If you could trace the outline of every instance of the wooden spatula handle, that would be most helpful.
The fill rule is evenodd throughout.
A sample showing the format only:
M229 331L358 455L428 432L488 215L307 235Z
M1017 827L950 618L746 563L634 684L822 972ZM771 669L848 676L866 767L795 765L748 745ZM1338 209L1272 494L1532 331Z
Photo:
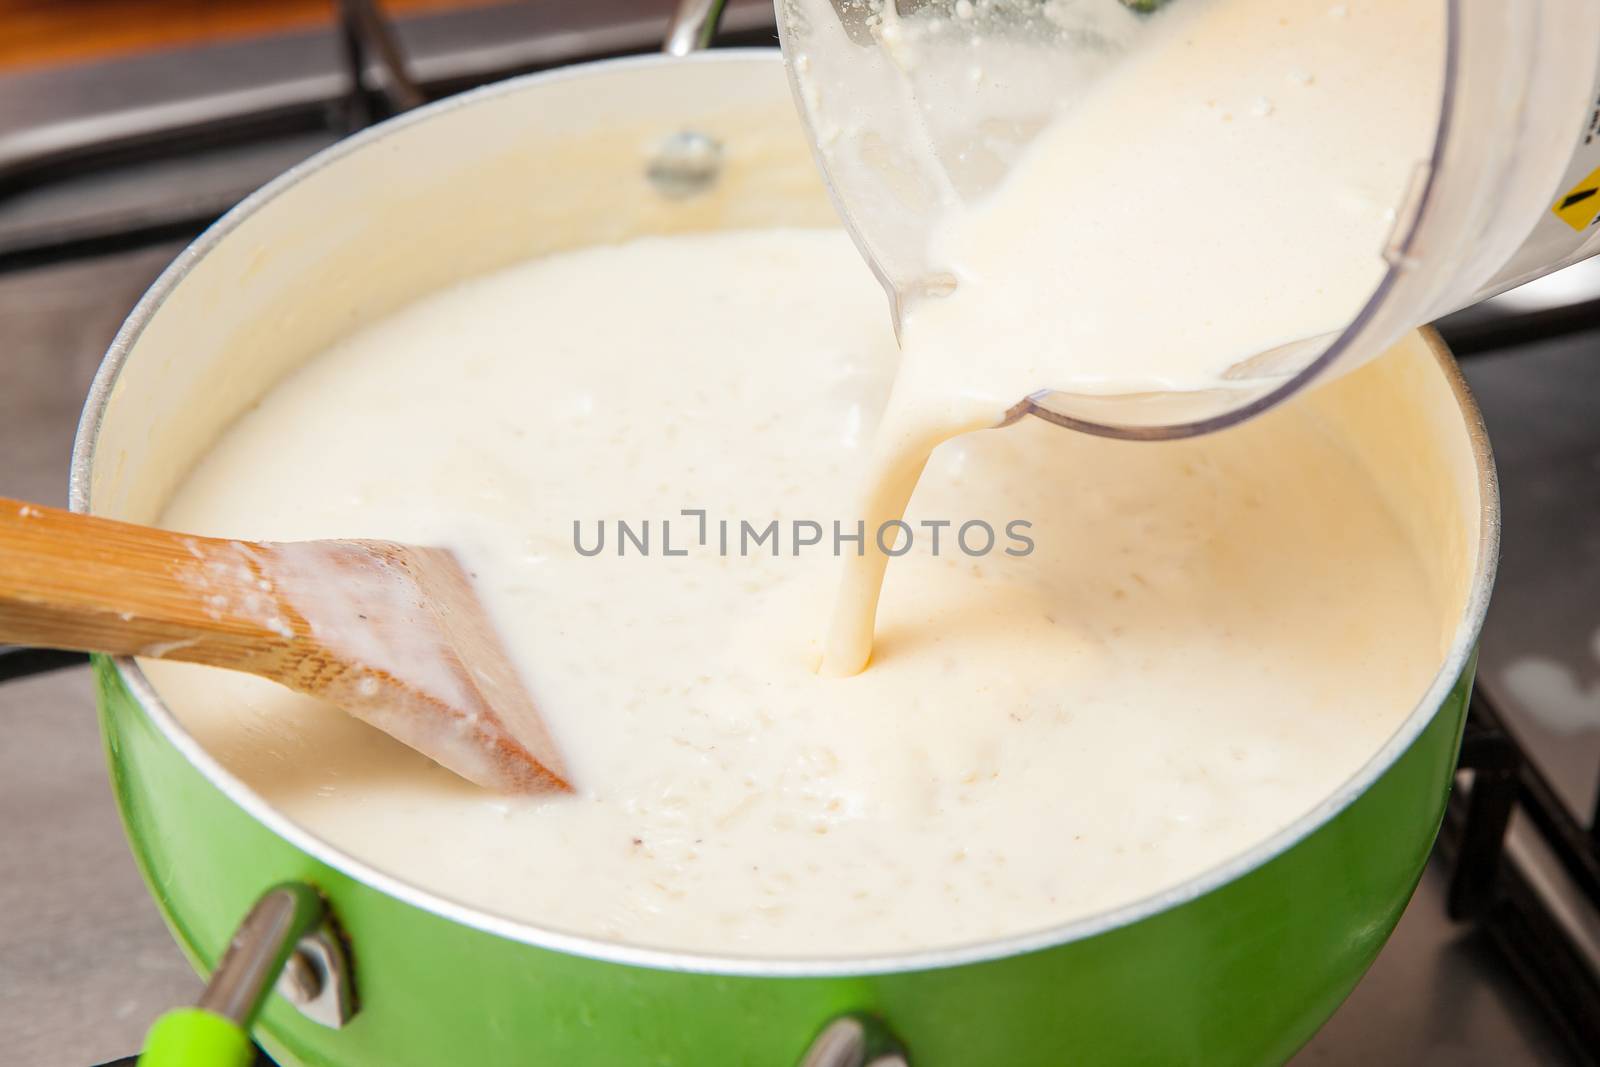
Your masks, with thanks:
M185 659L246 669L265 654L281 650L304 621L275 608L259 562L270 549L257 544L186 535L0 498L0 642L66 649Z
M509 793L569 789L559 752L456 558L449 550L376 541L333 540L267 543L193 536L81 515L0 497L0 642L176 659L245 671L337 705L476 783Z

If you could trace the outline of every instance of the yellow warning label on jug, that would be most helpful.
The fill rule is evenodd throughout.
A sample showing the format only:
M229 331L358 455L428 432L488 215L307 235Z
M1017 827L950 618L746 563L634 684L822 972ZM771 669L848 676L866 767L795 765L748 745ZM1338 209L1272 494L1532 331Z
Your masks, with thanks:
M1591 226L1600 215L1600 168L1597 168L1572 187L1554 206L1552 210L1556 215L1575 230L1582 231Z

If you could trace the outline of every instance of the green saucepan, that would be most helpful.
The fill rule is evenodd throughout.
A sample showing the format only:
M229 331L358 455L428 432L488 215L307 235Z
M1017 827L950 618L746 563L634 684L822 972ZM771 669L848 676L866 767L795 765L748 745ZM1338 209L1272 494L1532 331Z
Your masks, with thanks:
M173 934L199 970L211 970L250 904L278 882L308 882L327 900L350 958L357 1008L342 1028L325 1025L274 993L256 1022L255 1036L284 1065L793 1065L830 1019L856 1012L883 1021L915 1067L1144 1064L1268 1064L1286 1060L1339 1005L1378 953L1417 884L1447 800L1496 553L1498 501L1481 423L1448 357L1432 339L1405 347L1305 399L1347 425L1401 521L1422 546L1449 620L1434 681L1388 743L1340 790L1267 841L1192 880L1109 913L993 942L874 958L754 959L646 950L577 937L491 915L410 886L323 842L270 808L188 737L133 660L97 660L100 711L112 779L134 853ZM291 369L352 329L449 282L537 254L644 234L779 224L832 225L833 217L795 113L777 51L759 50L607 61L518 79L420 109L334 146L252 196L185 251L142 300L113 344L89 397L74 457L71 502L79 510L147 523L218 433Z

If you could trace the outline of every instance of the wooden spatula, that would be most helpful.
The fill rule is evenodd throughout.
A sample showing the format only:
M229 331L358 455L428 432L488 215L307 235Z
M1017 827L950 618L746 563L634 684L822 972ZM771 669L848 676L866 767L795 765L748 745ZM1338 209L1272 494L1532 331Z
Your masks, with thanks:
M330 701L475 783L504 793L570 789L558 751L452 552L363 539L270 543L199 537L78 514L0 498L0 642L188 661L251 673Z

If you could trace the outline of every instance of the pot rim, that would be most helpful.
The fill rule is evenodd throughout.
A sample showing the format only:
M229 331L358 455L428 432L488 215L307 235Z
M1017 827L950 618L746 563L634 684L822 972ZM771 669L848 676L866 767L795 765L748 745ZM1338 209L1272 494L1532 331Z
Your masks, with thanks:
M607 962L662 970L750 977L845 977L940 969L1031 953L1106 933L1184 904L1227 885L1294 847L1348 807L1391 767L1427 727L1469 663L1485 616L1499 556L1500 516L1498 482L1483 420L1463 377L1435 332L1423 332L1429 349L1448 381L1469 433L1480 498L1478 551L1468 598L1447 654L1428 688L1396 732L1349 780L1309 811L1253 847L1174 886L1119 907L1033 931L942 948L830 958L770 958L661 949L611 942L504 918L420 888L373 867L312 834L277 811L222 766L186 732L132 657L111 657L113 667L155 727L213 786L265 827L316 860L395 899L463 926L531 946ZM442 119L453 111L548 84L614 71L690 63L779 62L781 53L769 47L699 52L687 57L632 56L561 67L501 81L417 108L337 142L268 182L221 217L181 252L140 299L114 339L91 385L74 442L68 504L73 511L87 513L99 435L120 374L148 324L200 260L261 208L313 174L414 124Z

